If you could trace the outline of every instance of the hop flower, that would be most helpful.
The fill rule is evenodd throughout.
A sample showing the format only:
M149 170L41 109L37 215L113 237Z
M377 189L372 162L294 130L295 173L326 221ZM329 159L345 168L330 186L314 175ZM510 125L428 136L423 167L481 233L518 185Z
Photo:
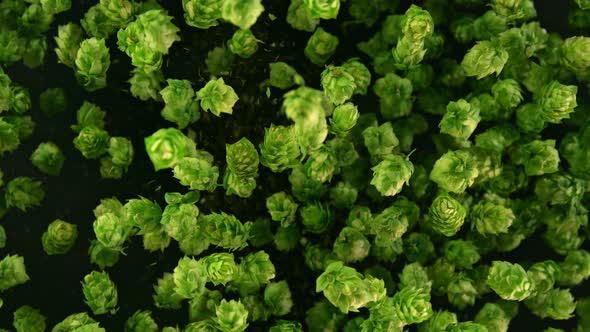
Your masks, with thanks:
M77 137L73 140L74 145L82 154L85 158L90 159L97 159L103 155L107 152L109 146L109 142L110 138L108 133L104 130L93 125L89 125L82 128L79 133Z
M413 164L408 159L401 156L392 154L393 155L388 155L377 165L372 168L373 173L373 177L370 183L384 196L393 196L397 194L401 191L404 184L408 184L411 176L414 170Z
M237 26L242 29L248 29L255 24L258 18L265 9L260 0L224 0L221 11L223 19Z
M160 129L150 136L145 138L146 150L156 170L173 167L183 158L191 154L195 149L194 143L180 131L178 129L170 128Z
M78 235L77 226L61 220L56 220L48 226L47 231L43 233L42 238L43 249L48 255L63 254L67 253L74 245Z
M464 222L467 212L465 208L462 204L447 193L444 193L437 196L433 201L429 209L430 221L430 226L436 231L448 237L452 236L458 232Z
M233 34L231 39L227 41L227 45L230 51L235 54L243 58L249 58L257 52L258 48L258 44L260 41L253 34L250 29L240 29Z
M15 207L25 212L31 207L40 206L41 201L45 198L45 193L41 187L41 181L35 181L28 177L17 177L8 182L6 186L4 196L7 207Z
M265 166L269 168L275 173L284 171L289 168L292 168L299 164L300 151L295 135L293 127L277 126L271 124L270 128L265 128L264 142L260 144L260 162Z
M466 151L458 150L456 151L449 151L439 158L435 163L430 174L430 179L435 182L438 186L447 191L455 193L461 193L465 191L465 189L473 184L479 173L474 156Z
M480 120L479 109L477 106L471 104L463 99L461 99L455 102L450 102L447 106L447 110L439 124L439 127L442 133L448 134L458 139L464 140L468 139L475 130Z
M204 158L194 157L185 157L179 161L177 165L174 168L174 177L178 179L182 185L188 186L190 190L211 190L215 189L219 175L219 171L218 167L212 165L212 163Z
M207 279L215 285L219 285L220 284L225 285L229 282L235 278L238 272L238 268L234 260L234 255L230 253L215 253L208 256L204 257L201 261L205 268L207 275Z
M206 111L209 111L213 114L219 117L221 113L232 114L234 105L239 99L239 98L231 86L225 84L223 78L218 78L220 79L210 81L201 89L196 93L197 101L200 101L201 108Z
M212 244L231 250L236 250L246 247L249 234L250 223L243 224L234 216L223 213L213 213L201 217L199 221L205 235Z
M25 283L30 279L26 272L26 268L24 263L24 259L22 256L14 255L6 255L0 262L0 291L4 291L8 289Z
M181 296L188 299L196 298L202 294L205 290L205 284L207 280L207 274L204 263L200 262L188 257L184 257L179 260L177 265L174 269L173 277L175 288L174 286L174 291Z
M530 296L534 288L533 284L526 272L520 265L501 261L493 261L487 279L487 285L502 298L506 300L521 301Z
M182 0L185 20L188 25L202 29L207 29L211 27L216 26L219 24L218 20L222 18L221 10L224 0Z
M404 287L394 295L391 300L394 311L402 322L409 324L420 323L430 318L433 313L430 301L430 295L428 289L411 287Z
M46 327L46 319L39 310L27 305L25 305L18 308L13 314L14 318L13 325L17 332L41 332L45 331Z
M428 11L421 8L415 5L411 5L409 9L405 13L400 23L401 28L404 35L414 40L422 40L431 35L434 31L434 24L433 19Z
M158 326L152 316L151 311L147 310L137 310L133 315L129 317L125 323L125 332L159 332Z
M515 215L511 209L490 201L482 200L473 206L470 215L472 222L472 227L477 229L477 231L483 235L491 234L496 235L502 233L507 233L509 228L515 219Z
M558 81L551 81L550 83L543 87L539 101L539 103L542 107L541 111L542 117L546 122L553 123L560 123L563 119L567 119L577 106L576 96L577 92L577 86L573 85L568 86L560 84Z
M330 65L321 73L321 84L324 90L325 95L336 105L340 105L350 99L356 90L355 78L343 68Z
M115 285L111 280L106 272L101 272L93 271L84 277L82 284L85 298L85 302L90 308L95 315L99 315L108 313L113 314L117 311L118 293Z
M480 79L495 73L499 75L508 60L509 56L508 52L499 45L499 43L490 41L478 41L474 47L469 50L463 59L461 65L467 76L475 76Z
M106 47L104 39L94 38L87 39L81 42L80 46L75 59L75 63L76 77L81 85L88 91L94 91L106 87L107 71L110 65L110 58L109 49Z
M248 322L247 321L249 312L241 302L233 300L227 301L224 298L215 309L215 316L213 319L218 330L232 332L236 332L245 331L248 326Z
M313 63L317 65L322 65L326 63L330 57L334 54L339 43L339 38L327 32L319 26L309 39L304 50L306 57Z
M330 19L334 19L337 17L340 7L340 0L302 0L307 10L308 15L312 18Z

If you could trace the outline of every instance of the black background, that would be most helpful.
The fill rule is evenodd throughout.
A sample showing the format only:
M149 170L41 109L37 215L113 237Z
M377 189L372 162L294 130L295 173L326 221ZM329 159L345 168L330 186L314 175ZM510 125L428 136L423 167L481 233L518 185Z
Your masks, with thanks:
M87 249L92 237L93 210L102 198L117 196L121 201L141 195L163 203L163 193L167 191L184 191L172 177L170 169L155 173L144 151L143 138L160 128L174 126L160 117L161 103L138 101L129 94L127 81L131 67L128 57L118 50L114 38L109 39L112 63L108 73L108 87L91 94L85 92L77 85L71 68L58 64L53 51L57 25L79 20L94 1L74 1L72 10L57 17L48 36L49 49L44 66L33 71L17 63L6 69L13 81L30 89L34 104L31 114L37 125L34 134L14 153L5 156L0 162L6 181L17 176L29 176L42 180L47 195L42 207L31 210L25 214L12 209L1 221L8 234L8 246L0 251L0 257L10 254L24 255L30 282L0 294L6 303L0 310L0 327L11 328L12 312L21 305L28 304L40 309L48 318L48 325L52 326L69 314L89 310L84 303L80 282L85 274L98 267L89 264ZM321 69L311 64L303 56L303 49L310 33L293 30L284 22L289 1L283 0L262 1L266 10L252 30L263 43L255 56L247 60L236 58L232 74L225 79L241 97L232 115L218 118L202 112L202 119L190 127L197 133L197 146L214 154L216 162L222 167L225 156L224 143L233 143L244 135L256 144L262 140L264 129L271 123L286 123L284 117L278 116L281 92L273 89L269 100L260 85L268 76L267 63L274 61L284 61L296 67L310 85L318 86ZM97 317L108 331L122 331L125 319L138 309L152 309L161 327L167 325L185 325L187 318L186 308L179 311L161 311L152 306L152 286L163 273L172 270L181 254L175 244L162 253L147 254L141 247L141 238L133 238L125 255L116 266L107 270L118 287L120 308L116 315ZM108 113L106 128L112 136L130 136L136 149L136 158L123 180L105 180L100 178L98 161L84 159L71 143L75 135L68 127L75 122L75 112L84 99L95 103ZM175 18L174 23L181 28L182 41L174 44L163 69L166 78L190 79L196 91L209 80L205 62L207 52L230 38L235 28L227 23L204 31L187 26L182 17L181 0L161 2ZM252 199L245 200L224 196L222 190L207 195L199 206L203 213L222 210L236 215L244 221L265 213L264 200L267 194L281 190L288 185L285 174L278 176L261 167L259 186ZM295 308L287 318L302 321L315 296L314 279L303 263L300 252L284 254L266 248L277 268L277 279L287 279L294 295ZM61 256L48 256L43 252L40 239L48 224L57 218L76 223L79 229L79 239L71 253ZM344 29L332 21L322 21L322 27L338 35L341 43L333 60L337 63L354 56L367 60L355 47L357 42L368 39L379 25L367 30L364 26L348 25ZM57 177L45 176L33 167L28 159L38 144L47 140L54 141L61 147L67 158L62 174ZM543 28L568 36L576 33L567 29L567 13L570 1L539 0L535 3ZM38 96L44 90L53 87L65 87L68 97L68 109L50 119L38 109ZM546 248L539 237L527 241L508 257L512 260L562 259ZM572 328L575 322L540 321L521 306L521 312L511 325L510 331L539 331L548 326ZM375 109L377 103L370 92L368 97L357 100L362 109ZM577 296L590 294L587 288L578 287L573 293ZM471 319L474 310L461 314L460 319ZM403 13L410 1L403 1L397 13ZM272 21L267 13L273 14L279 19ZM457 51L459 60L464 51ZM473 309L479 309L483 300Z

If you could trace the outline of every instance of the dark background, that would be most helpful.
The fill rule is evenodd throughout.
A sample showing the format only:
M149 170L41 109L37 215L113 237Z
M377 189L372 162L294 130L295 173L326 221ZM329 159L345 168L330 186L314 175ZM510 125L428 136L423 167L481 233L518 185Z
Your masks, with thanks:
M57 63L53 38L57 33L57 25L79 20L94 1L73 1L72 11L58 15L48 36L48 53L43 67L32 71L17 63L5 69L13 81L30 89L34 104L31 114L37 124L33 136L22 144L19 150L3 158L0 162L6 181L17 176L30 176L41 180L47 195L43 205L26 213L11 210L1 221L7 232L8 246L0 251L0 257L10 254L24 255L30 282L0 294L6 303L0 310L0 327L12 327L12 312L21 305L28 304L40 309L48 318L48 325L52 326L69 314L89 310L84 303L80 282L85 274L98 267L90 265L87 254L88 244L93 237L92 224L94 218L92 212L101 198L116 196L122 201L142 195L163 204L163 193L167 191L184 191L172 177L170 170L155 172L144 151L143 138L160 128L174 126L161 118L159 113L163 104L136 100L127 92L131 60L116 48L116 38L109 38L112 63L108 73L108 87L91 94L86 93L79 87L70 68ZM262 140L264 129L271 123L286 123L284 117L278 116L281 92L273 89L269 100L260 85L268 76L267 63L275 61L284 61L296 67L310 85L317 86L322 68L312 65L305 58L302 52L310 33L295 31L284 22L289 1L285 0L263 1L266 10L252 30L263 43L255 56L247 60L236 58L232 73L226 80L241 97L232 115L219 118L203 112L201 120L190 127L197 133L197 146L214 154L216 162L221 166L225 158L225 143L233 143L244 135L256 144ZM118 288L120 308L116 315L97 317L108 331L121 331L125 320L138 309L152 309L160 325L185 325L187 318L186 308L180 311L161 311L153 307L152 286L163 273L172 270L181 254L175 243L163 253L148 254L142 249L141 238L133 238L120 263L107 270ZM123 180L105 180L100 178L98 160L85 160L72 144L75 135L68 127L75 122L75 113L84 99L95 103L108 113L106 128L112 136L130 136L136 149L136 158ZM161 2L175 18L174 23L181 28L182 41L174 44L164 69L165 78L190 79L196 91L210 79L205 62L207 52L230 38L235 28L227 23L204 31L187 26L182 17L181 0ZM224 196L222 190L205 197L203 204L199 206L204 213L221 210L235 214L242 220L252 220L256 216L265 213L264 200L266 194L281 190L288 185L285 174L276 175L261 167L259 186L252 199L245 200ZM303 322L306 309L311 306L314 296L314 279L303 263L300 251L285 255L266 247L277 267L277 280L287 279L294 295L295 308L287 318ZM48 256L42 250L40 238L49 223L58 218L78 224L79 238L73 250L68 255ZM357 42L368 39L380 25L370 29L357 25L340 26L338 22L322 21L321 26L340 37L340 46L333 60L337 63L354 56L367 59L355 46ZM30 164L29 156L39 143L52 140L61 147L67 158L62 174L57 177L46 177ZM576 32L567 29L567 14L571 1L537 0L535 4L543 27L568 37ZM66 111L51 118L39 111L38 96L44 90L52 87L65 87L68 97L68 107ZM521 312L511 325L510 331L539 331L548 326L571 328L576 322L541 321L521 306ZM514 260L561 259L546 248L539 237L527 241L508 257ZM376 101L370 92L369 96L358 101L362 109L375 109ZM474 309L459 316L468 320L484 301L480 300ZM574 292L575 296L590 295L589 290L578 287ZM403 0L397 13L403 13L410 3ZM273 21L267 16L273 13L278 19ZM342 13L348 11L345 3Z

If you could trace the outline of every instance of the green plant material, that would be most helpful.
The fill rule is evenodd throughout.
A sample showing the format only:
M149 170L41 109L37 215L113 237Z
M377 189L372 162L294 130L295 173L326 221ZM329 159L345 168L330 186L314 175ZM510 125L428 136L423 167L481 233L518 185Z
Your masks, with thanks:
M46 143L41 143L31 155L30 159L34 166L44 173L49 175L58 176L61 172L61 170L65 161L65 157L61 150L55 143L51 142L44 142Z
M24 87L17 85L12 85L10 92L10 99L11 111L17 114L23 114L29 111L31 108L32 101L28 90Z
M312 204L306 205L299 209L302 224L305 226L306 230L316 234L320 234L326 231L333 220L332 212L329 207L323 204L317 202Z
M237 250L246 247L249 234L249 230L251 223L241 223L235 216L222 212L220 213L213 213L199 217L200 228L201 226L205 232L205 236L210 243L217 246L230 250Z
M7 207L15 207L24 212L25 212L30 208L40 206L45 197L45 193L41 186L41 181L34 181L32 178L20 176L13 179L8 182L4 190L4 196Z
M550 318L556 320L566 320L572 317L573 314L576 307L576 303L569 289L553 289L546 293L537 295L525 301L525 305L536 315L541 318Z
M2 249L6 247L7 240L7 236L6 231L4 227L0 225L0 249Z
M340 0L303 0L303 3L308 13L309 17L316 19L336 19L340 8Z
M274 325L269 328L269 332L303 332L303 328L301 324L299 322L293 321L281 320L277 320Z
M109 49L106 47L104 39L99 39L94 37L80 42L80 46L75 59L75 73L79 83L88 91L90 92L104 88L107 84L107 71L110 65L110 58Z
M404 184L408 184L411 176L414 170L413 164L409 161L408 157L405 158L399 155L390 154L386 156L382 161L371 169L373 172L373 176L371 183L379 192L382 196L393 196L397 194L401 191Z
M477 289L475 288L473 280L461 274L452 279L448 285L447 290L447 298L450 304L456 307L461 310L474 305L478 294Z
M462 193L474 183L479 174L475 158L470 152L462 150L458 150L454 151L450 151L442 155L434 164L429 178L437 184L442 189L454 193Z
M578 88L572 85L563 85L556 81L552 81L544 86L539 97L539 104L542 106L541 111L542 117L545 122L554 123L559 123L564 119L568 119L576 107L577 107L576 96Z
M362 131L362 136L366 147L373 159L379 160L383 159L387 156L392 154L393 150L399 145L399 140L393 130L392 124L390 122L386 122L379 126L370 126Z
M194 99L195 95L194 91L189 80L179 80L169 79L167 82L168 86L161 90L160 93L165 104L164 108L161 112L162 117L168 121L176 123L179 129L183 129L195 122L200 118L200 114L198 110L198 105Z
M227 168L235 175L242 178L253 177L257 176L259 160L258 152L255 147L247 138L244 137L235 143L231 144L226 144L226 154Z
M205 268L207 276L207 280L211 282L215 285L219 285L220 284L224 285L233 280L238 271L237 265L236 265L233 254L229 253L215 253L208 256L204 257L201 261Z
M348 209L352 208L358 197L358 189L351 184L347 182L340 182L330 189L330 196L331 200L335 207L339 208Z
M115 314L117 310L118 296L116 285L111 280L109 276L105 271L101 272L93 271L84 277L82 284L82 289L85 298L85 302L90 308L95 315L110 314Z
M558 282L560 285L569 286L574 286L582 284L586 279L590 278L590 252L583 250L573 250L568 252L564 261L560 263L561 275Z
M334 104L338 105L342 104L352 97L357 87L356 88L355 78L342 67L338 67L330 65L321 73L321 83L325 94Z
M358 262L363 260L369 255L371 244L363 234L354 228L350 227L344 227L340 232L338 236L334 241L333 250L334 254L341 260L346 263Z
M325 271L320 275L316 281L316 292L323 292L324 295L330 302L344 313L353 312L357 312L359 308L365 307L381 300L385 297L385 290L383 281L369 276L364 277L353 268L344 266L342 262L337 261L328 265Z
M486 326L481 324L469 321L465 321L467 322L461 322L455 325L453 325L447 330L450 332L488 332L488 330Z
M149 332L155 332L159 331L158 325L152 317L151 311L147 310L137 310L133 315L129 317L125 323L125 327L124 328L125 332L138 332L142 331Z
M522 301L531 295L534 285L533 283L525 271L520 265L502 261L493 261L487 279L487 283L491 289L503 299L515 301Z
M434 30L434 23L432 18L429 12L415 5L411 5L409 9L405 13L401 19L400 23L401 31L406 37L416 41L424 39L432 34Z
M215 316L213 320L218 330L223 331L234 332L245 331L248 326L247 318L249 313L241 302L233 300L227 301L224 298L215 309Z
M42 236L42 243L44 251L49 255L65 254L71 250L77 240L78 234L77 226L64 221L57 219L50 224Z
M157 284L153 286L154 290L153 298L155 306L162 309L178 309L181 307L184 297L179 294L175 291L176 286L173 274L171 273L165 273L162 277L157 280Z
M290 224L294 222L298 206L289 195L284 192L278 192L267 197L266 202L266 206L269 213L273 221L277 221L284 225Z
M206 190L211 191L215 189L217 185L217 180L219 176L219 171L218 167L214 166L210 160L198 156L196 157L183 157L174 168L174 177L178 179L182 185L188 186L190 190Z
M234 105L239 99L239 98L231 86L225 84L223 78L218 78L220 79L210 81L202 88L197 92L196 97L197 101L200 101L201 108L205 111L208 111L217 116L218 116L222 113L232 114Z
M171 168L175 167L177 163L185 157L192 155L196 148L194 143L179 130L174 128L164 128L160 129L150 136L145 138L146 150L153 164L156 171L166 168Z
M301 238L301 232L298 226L294 224L290 224L288 225L282 225L279 227L274 235L274 243L277 250L285 252L290 251L296 248Z
M98 159L108 151L110 137L107 131L93 125L89 125L82 127L78 135L73 141L74 145L82 154L86 159Z
M412 97L413 87L411 82L409 79L401 77L393 73L387 73L384 77L376 80L373 89L375 93L379 98L380 107L380 111L384 118L390 120L406 116L410 114L412 110L414 98Z
M270 74L269 83L271 86L276 87L280 89L288 89L295 85L304 85L305 82L302 76L298 74L296 70L288 64L284 62L273 62L269 64Z
M433 314L428 320L418 325L418 330L421 332L428 332L445 331L454 325L456 325L458 322L456 314L452 312L444 310L436 310Z
M43 64L47 49L47 41L43 38L35 38L37 39L32 39L28 42L26 51L23 55L23 62L25 66L31 69L37 68Z
M493 202L492 201L482 200L473 206L470 213L470 218L472 222L472 227L476 229L481 234L485 236L489 234L493 235L497 235L501 233L507 233L515 218L513 211L509 208Z
M31 279L27 274L25 265L23 257L18 255L6 255L0 262L0 291L4 291L8 289L12 288L25 283Z
M432 229L448 237L455 235L463 225L467 212L464 206L457 200L447 193L441 193L433 200L429 210L429 215L430 217L429 224Z
M78 133L85 127L89 126L93 126L100 129L104 129L104 125L105 123L104 119L106 114L100 107L90 102L84 101L80 107L77 112L77 124L72 126L73 130Z
M468 139L475 130L478 124L481 119L479 115L479 109L463 99L460 99L455 102L450 102L447 106L447 111L444 115L439 125L441 133L445 133L457 139L464 140Z
M147 72L158 70L161 68L163 55L167 54L173 43L180 40L179 29L171 22L172 17L167 15L163 10L153 9L144 12L137 16L136 20L127 25L125 28L119 30L117 34L118 44L119 49L127 54L131 59L133 66L140 68Z
M475 76L478 80L495 73L498 75L501 73L509 58L509 53L496 41L478 41L476 45L469 50L463 59L461 64L466 76Z
M60 88L50 88L41 93L39 103L42 111L49 116L53 116L66 110L67 106L67 99L66 94L64 89Z
M233 281L230 285L230 290L236 290L242 296L255 293L268 283L275 277L276 271L274 265L270 260L270 256L265 251L258 251L244 256L239 265L239 273L238 278Z
M557 172L560 160L558 151L555 147L555 140L533 140L531 142L519 145L515 147L510 155L513 162L518 165L524 165L525 172L527 176L535 176Z
M221 15L223 19L242 29L248 29L255 24L259 17L263 12L265 8L261 3L261 0L225 0L222 5L221 11Z
M259 40L254 36L250 29L238 29L227 42L228 49L233 53L243 58L250 58L257 52Z
M465 269L472 269L474 264L475 264L479 261L481 257L475 244L470 241L460 240L450 240L444 244L443 249L443 254L446 259L452 264L458 267Z
M131 227L127 222L127 221L116 214L108 212L98 217L93 224L93 228L98 241L107 248L117 250L121 250L124 244L130 235L131 231Z
M207 280L207 271L204 263L185 256L184 258L180 259L174 270L173 276L174 284L175 284L174 291L181 296L185 298L190 299L200 296L205 290L205 284Z
M211 27L216 26L219 24L218 20L222 18L221 9L224 1L220 0L183 0L184 17L187 24L193 27L203 29L207 29Z
M291 310L294 304L291 298L291 293L288 286L287 282L283 280L278 282L272 282L267 285L264 291L264 303L270 312L272 314L276 316L283 316L288 314Z
M311 37L310 37L304 50L305 56L314 64L320 66L325 64L332 56L334 54L339 43L339 38L329 33L320 27L315 29L315 30Z
M53 327L52 332L66 332L75 331L78 329L84 331L85 328L91 331L96 332L105 332L105 330L99 326L99 323L98 323L86 313L82 312L83 313L78 313L72 314L68 316L58 323Z
M260 153L260 163L269 168L276 173L281 172L289 168L293 168L299 164L300 150L296 139L295 138L295 132L293 127L278 126L271 124L270 128L265 128L264 141L259 145Z
M583 71L590 67L590 57L587 52L590 52L590 38L583 36L576 36L565 39L561 47L562 56L560 60L563 65L574 72L579 71ZM586 5L587 9L590 9L590 5Z
M13 325L17 332L41 332L45 331L46 327L46 317L42 315L39 310L27 305L25 305L18 308L13 314L14 318Z
M155 101L161 101L162 97L159 92L162 90L161 84L165 81L162 72L158 70L150 71L146 71L140 68L135 68L132 72L133 76L129 79L130 87L130 91L133 96L143 101L151 99Z
M540 262L534 264L528 269L527 273L534 284L534 288L536 293L545 293L551 290L554 286L557 281L561 279L562 272L561 271L561 267L555 262L551 260L548 260Z
M494 98L503 108L508 109L513 109L517 107L523 100L522 91L519 84L516 80L512 79L507 79L503 80L498 80L492 87L492 93Z
M16 150L19 146L21 142L19 133L17 129L14 125L6 121L6 119L0 118L0 155L4 155L4 153L8 152L12 152Z
M97 240L92 240L88 250L88 254L90 257L90 262L97 265L102 269L113 266L119 261L120 255L120 249L113 249L106 247L100 242Z

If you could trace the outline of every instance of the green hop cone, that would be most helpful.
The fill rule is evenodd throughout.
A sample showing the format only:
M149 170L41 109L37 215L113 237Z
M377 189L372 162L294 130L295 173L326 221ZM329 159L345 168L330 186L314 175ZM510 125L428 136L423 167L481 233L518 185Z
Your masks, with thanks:
M77 226L61 220L55 220L49 225L47 230L42 234L42 243L44 251L49 255L64 254L68 252L75 244L78 234Z
M55 176L59 175L65 161L65 157L58 146L52 142L46 142L40 144L35 151L31 155L30 159L34 166L44 173Z
M234 105L239 99L239 98L231 86L225 84L223 77L216 80L211 80L201 89L196 94L197 99L200 103L201 107L204 111L208 111L219 117L221 113L232 114Z
M442 193L435 198L431 204L429 209L430 221L430 225L432 229L445 236L450 237L457 233L463 224L467 213L466 208L457 200L447 193Z
M473 206L470 215L472 223L472 227L476 229L481 234L485 236L489 234L493 235L497 235L501 233L507 233L509 228L513 223L515 219L515 216L513 212L510 208L500 205L490 201L482 200Z
M424 288L404 287L394 295L391 301L393 305L394 311L402 322L406 324L411 324L420 323L428 319L433 313L430 301L430 294L428 289Z
M207 190L211 191L215 189L217 185L217 180L219 176L219 171L218 167L212 165L210 161L204 158L194 157L185 157L179 161L177 165L174 168L174 177L178 179L182 185L188 186L190 190Z
M221 19L221 10L224 0L183 0L182 2L184 11L184 15L186 23L191 26L202 29L207 29L211 27L216 26L219 24L218 20Z
M249 312L241 302L233 300L227 301L224 298L215 309L215 316L213 320L216 324L218 330L225 331L233 331L237 332L241 331L245 331L248 326L248 318Z
M41 181L35 181L28 177L23 177L22 176L10 180L7 184L4 191L4 196L7 207L16 207L25 213L29 208L39 206L45 197L45 193L41 187Z
M183 297L189 299L194 298L202 294L205 290L205 284L207 280L207 274L204 263L200 262L188 257L183 257L178 263L174 270L173 277L175 288L174 286L174 291Z
M430 179L436 183L440 188L453 193L461 193L474 183L479 173L474 156L466 151L459 150L455 151L450 151L442 155L435 163L430 174Z
M340 8L340 0L303 0L306 9L309 17L319 19L336 19Z
M27 305L25 305L20 307L14 312L13 317L14 317L13 324L17 332L41 332L45 331L46 327L46 317L42 315L39 310Z
M339 38L327 32L319 26L309 39L305 48L304 53L309 60L316 65L320 66L325 64L333 54L334 54L339 43Z
M481 118L479 114L479 108L476 106L471 104L463 99L461 99L455 102L450 102L447 106L447 110L439 124L439 126L441 133L445 133L458 139L464 140L468 139L475 130Z
M0 291L4 291L6 290L25 283L31 279L27 274L25 265L23 257L18 255L6 255L0 262Z
M478 41L474 47L470 49L464 57L461 66L462 66L466 76L475 76L478 80L495 73L498 75L500 74L508 60L509 56L508 52L496 42L488 41Z
M253 34L250 29L240 29L235 32L230 40L228 40L227 45L230 51L235 54L242 58L249 58L257 52L258 48L258 44L260 41Z
M107 71L110 65L110 58L109 49L105 46L105 39L91 38L81 42L74 64L75 64L76 76L79 82L87 91L91 92L106 87Z
M373 177L370 183L384 196L393 196L397 194L401 191L404 184L408 184L410 178L414 171L414 167L407 157L405 158L399 155L390 154L386 156L381 162L372 168L373 173Z
M93 271L84 277L82 284L83 288L82 288L85 299L85 302L90 308L95 315L100 315L109 313L113 314L117 312L118 294L115 284L111 280L109 276L105 271L101 272Z
M264 142L259 145L260 153L260 162L274 172L281 172L289 168L293 168L299 164L300 150L296 139L295 138L295 132L293 127L278 126L271 124L270 128L265 128Z
M159 330L157 324L152 316L151 311L147 310L138 310L131 316L126 320L124 328L125 332L158 332Z
M215 253L205 257L200 261L204 264L207 276L207 280L211 282L215 285L225 285L229 282L234 279L238 272L238 268L234 260L234 255L230 253Z
M534 288L533 284L526 272L520 265L501 261L493 261L487 279L487 285L504 300L521 301L530 296Z
M78 135L73 141L74 145L82 154L85 158L90 159L97 159L106 153L108 149L109 143L110 138L108 133L104 130L93 125L89 125L82 128Z
M232 144L226 144L226 155L227 167L232 173L241 178L252 177L256 177L258 170L259 158L258 153L254 145L246 138L242 137L240 140Z
M195 149L194 143L179 130L174 128L167 128L163 129L160 129L150 136L145 138L146 150L153 164L156 171L166 168L172 168L183 158L187 156L192 155Z
M422 40L431 35L434 31L434 23L433 19L428 11L421 8L415 5L411 5L409 9L405 13L400 23L401 28L404 35L414 40Z
M223 19L237 26L242 29L248 29L255 24L259 17L265 9L260 0L225 0L222 5L221 12Z
M562 58L560 59L562 64L569 69L575 72L579 71L583 71L590 67L590 37L580 36L572 37L566 39L561 47Z
M338 105L342 104L352 97L357 87L356 86L354 77L342 67L328 65L321 75L321 84L325 94L334 104Z
M539 101L539 103L542 107L541 112L543 120L550 123L560 123L563 119L567 119L577 106L576 96L578 88L574 85L563 85L556 81L551 81L550 83L543 87Z

